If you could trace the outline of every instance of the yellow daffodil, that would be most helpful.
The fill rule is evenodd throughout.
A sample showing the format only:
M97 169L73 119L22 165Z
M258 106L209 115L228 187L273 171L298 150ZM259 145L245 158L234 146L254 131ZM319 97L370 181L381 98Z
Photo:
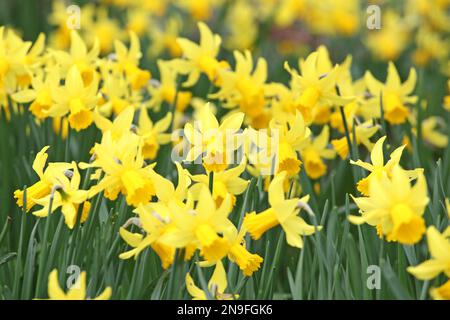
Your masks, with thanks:
M430 294L433 299L438 300L450 300L450 280L447 280L444 284L438 287L433 288L430 290Z
M77 280L69 290L65 293L59 284L58 279L58 273L56 269L53 269L49 275L48 284L48 295L50 300L88 300L91 298L87 297L86 288L86 272L82 272L78 277ZM101 294L93 300L106 300L110 299L112 292L111 288L107 287Z
M302 116L300 112L296 111L295 117L289 117L286 123L280 123L274 119L270 122L271 135L275 134L275 129L278 136L278 141L276 141L276 173L286 171L289 177L295 176L300 170L301 162L298 158L297 152L301 152L308 144L308 140L311 133L309 128L305 124Z
M250 182L239 177L244 171L246 167L246 160L244 159L239 165L229 169L215 173L214 172L213 179L213 190L212 194L217 206L220 206L221 204L227 196L231 196L232 205L234 206L236 199L236 195L242 194L246 189L249 183ZM199 189L202 185L207 186L209 185L209 177L210 173L206 175L192 175L192 180L199 183L192 185L191 191L195 194L199 193Z
M407 105L410 104L414 104L417 100L417 96L411 96L411 94L415 88L417 75L415 69L411 68L408 78L404 83L402 83L394 63L389 62L387 78L385 84L375 79L369 71L366 72L365 77L366 84L369 91L375 101L378 101L378 107L380 100L380 95L382 95L384 117L390 124L400 124L405 122L408 118L410 111ZM378 117L380 117L381 113L378 113Z
M289 67L287 63L285 64L285 68L289 71L292 77L291 83L291 87L294 92L296 92L295 104L297 109L301 112L307 123L311 123L312 120L313 110L320 105L342 105L348 103L352 99L349 97L342 97L338 96L335 88L338 75L341 67L337 66L324 75L320 71L324 67L320 65L319 54L317 51L312 53L304 60L300 60L299 64L300 68L301 74Z
M137 130L137 134L142 137L144 143L142 151L145 159L149 159L151 160L155 159L160 146L161 145L169 143L171 140L171 133L164 133L169 127L171 123L172 119L172 113L170 112L166 114L164 118L160 120L155 123L153 123L149 116L146 108L141 108L139 118L138 126Z
M166 206L156 203L152 203L145 206L141 205L134 211L138 214L138 218L135 223L132 217L130 220L137 225L145 232L145 235L138 233L134 233L127 231L125 227L121 227L119 232L124 241L134 249L132 249L120 254L119 258L124 259L128 259L134 256L136 258L145 248L149 246L157 253L161 260L163 268L166 269L172 264L175 252L175 248L159 241L160 237L171 227L170 223L170 209Z
M45 113L52 117L61 117L68 114L69 126L77 131L85 129L92 124L93 120L92 109L96 106L97 100L98 81L94 78L89 85L85 86L81 75L77 67L73 66L69 71L65 80L64 86L52 88L51 94L54 100L54 103Z
M84 30L90 30L85 34L87 41L92 43L98 40L100 52L104 54L111 52L115 41L118 39L122 39L127 36L116 20L108 16L108 8L102 6L98 7L94 3L90 3L87 5L83 6L82 12L84 13L80 16L88 16L89 18L81 22Z
M433 60L440 61L445 61L450 53L450 46L448 42L446 42L439 32L435 32L426 26L419 29L416 37L416 41L417 47L413 54L412 53L412 58L416 65L425 66Z
M298 0L281 0L279 4L276 9L275 18L274 23L281 27L285 27L290 25L294 23L298 19L305 16L306 10L307 1L302 0L296 1Z
M149 106L159 112L162 103L165 102L171 106L176 102L175 108L177 112L182 112L186 109L190 102L192 97L192 93L188 91L177 90L177 73L172 62L159 60L157 62L160 74L160 81L153 81L148 88L151 98L149 102Z
M177 163L178 177L178 186L175 188L171 181L157 174L153 174L153 181L158 187L155 191L159 201L140 206L134 211L138 214L138 218L131 218L120 230L120 234L124 241L134 249L120 254L120 259L127 259L133 256L137 257L142 250L149 246L157 253L161 260L163 268L166 268L172 264L175 251L175 247L162 243L159 239L164 233L174 229L174 225L170 223L172 218L171 213L176 208L185 206L184 201L187 196L187 192L191 181L185 169L183 169L179 163ZM130 224L135 224L145 232L145 235L138 233L133 233L126 230L126 226ZM191 253L186 250L186 257L190 257Z
M181 248L192 245L200 249L201 254L207 261L217 261L224 257L229 251L229 243L227 239L218 234L222 232L233 224L228 220L228 216L232 208L230 195L226 197L220 206L216 206L215 202L210 192L207 187L203 187L199 192L197 204L194 209L193 205L177 207L172 207L173 211L171 215L175 228L169 232L166 232L161 238L161 242L170 246Z
M147 85L151 77L151 73L149 71L145 70L139 68L139 62L142 56L139 40L134 32L130 32L130 45L129 50L121 41L117 40L114 42L115 52L116 67L117 71L122 72L125 74L133 90L138 90Z
M101 96L98 102L98 109L102 115L109 116L112 114L118 115L123 110L130 106L136 106L140 104L141 96L135 93L137 91L130 90L130 86L125 76L121 73L112 73L106 68L102 68L102 78L104 79L100 90Z
M147 12L138 8L133 8L127 12L127 25L126 27L127 31L135 33L138 36L143 36L146 30L148 29L150 20Z
M373 124L370 120L363 123L356 125L354 129L356 137L356 144L358 145L362 144L366 147L368 151L372 151L374 144L369 139L378 132L379 126ZM339 139L332 139L331 143L338 154L342 159L346 159L349 153L349 147L348 142L345 136ZM351 143L353 143L353 134L352 131L349 135Z
M368 197L353 198L360 210L362 216L350 216L349 219L352 223L358 224L367 223L371 225L376 226L380 234L386 236L388 241L397 241L403 244L411 245L420 241L426 229L423 215L425 208L429 201L427 194L426 180L422 172L418 173L418 177L414 186L411 186L409 177L407 172L398 165L393 167L390 178L385 174L378 179L370 179L369 192Z
M195 161L201 157L204 167L209 171L219 172L225 169L228 165L229 156L240 146L236 143L232 143L233 139L236 135L242 124L244 116L244 113L236 113L228 117L220 124L213 113L209 104L206 104L198 113L197 118L193 124L187 123L184 128L184 133L191 146L186 157L186 161Z
M200 44L198 45L188 39L182 38L177 39L178 43L182 49L184 59L177 59L173 61L174 67L179 73L188 75L188 78L183 85L185 87L189 87L195 85L199 79L201 73L205 73L208 77L210 81L216 82L219 81L219 71L228 68L228 63L224 61L219 61L216 59L220 49L221 39L219 35L213 34L206 24L199 22L198 27L200 31Z
M156 195L159 201L160 202L166 205L173 202L177 205L183 206L183 201L187 198L188 194L188 189L192 182L191 176L187 170L182 167L180 163L176 162L175 164L177 169L178 179L178 183L176 189L171 181L157 174L153 174L153 179L158 188L156 188Z
M48 196L52 191L53 186L58 183L58 179L64 175L64 171L69 170L72 164L67 163L49 163L44 171L44 169L48 156L47 151L50 146L46 146L37 154L33 163L32 168L37 174L40 180L26 189L26 210L28 211L35 205L37 200ZM23 207L24 190L15 190L14 196L19 207Z
M30 48L22 62L25 64L25 68L24 72L17 75L17 83L18 87L23 88L28 87L30 84L34 74L38 74L43 65L46 61L46 55L44 54L45 48L45 34L40 33L38 37L32 47Z
M14 33L13 31L2 26L0 29L0 87L5 87L9 91L14 91L18 83L18 78L22 75L26 73L26 65L22 62L26 61L27 53L32 44L31 42L25 42Z
M99 54L99 48L98 41L95 41L93 46L89 52L86 45L78 33L73 29L70 34L71 43L69 52L61 51L52 51L51 53L54 57L62 72L61 77L69 77L68 74L73 67L76 67L86 87L90 85L92 81L95 81L96 75L95 65Z
M424 262L414 267L408 267L408 271L412 274L417 278L421 280L428 280L436 277L441 273L445 273L447 277L450 277L450 241L433 226L430 226L427 230L427 236L428 248L431 254L431 259Z
M315 138L310 140L308 144L302 149L301 154L302 159L304 163L305 171L308 176L313 179L318 179L326 173L327 167L323 159L333 159L335 156L335 150L328 148L329 142L329 127L325 125L320 134Z
M98 129L99 129L104 133L110 131L111 136L113 140L118 140L121 136L126 134L132 129L132 125L134 114L134 106L130 106L126 108L112 121L107 118L102 116L99 112L95 111L93 112L93 116L94 122Z
M429 144L438 148L446 148L448 144L448 135L445 134L437 130L440 127L445 129L446 125L444 120L439 117L432 116L422 120L421 125L422 135L422 139ZM413 129L413 133L416 133L417 130Z
M244 219L244 226L249 232L253 239L257 240L268 230L280 224L286 234L286 239L288 244L294 247L303 248L303 243L302 236L314 234L317 229L313 226L306 223L298 214L302 205L306 203L308 196L301 199L296 198L290 199L285 199L283 184L286 177L286 172L282 172L273 179L269 187L269 203L271 207L257 214L255 212L247 213Z
M239 49L237 50L251 49L258 35L258 26L257 22L258 16L258 12L254 10L254 8L250 2L246 1L237 1L230 5L224 24L227 26L228 35L225 39L225 47L229 49ZM242 32L242 30L246 30L246 32Z
M120 192L125 196L128 204L135 206L149 202L155 193L155 187L152 180L152 174L154 165L145 165L144 158L142 153L143 143L142 138L131 132L124 134L117 140L113 139L111 131L107 131L103 135L101 143L94 145L94 161L89 164L81 164L82 168L90 167L99 168L104 172L104 176L96 185L91 188L89 195L91 197L101 191L105 190L105 197L111 200L115 200Z
M56 30L51 34L50 39L50 44L58 49L67 49L70 45L70 41L71 31L67 23L67 18L68 18L66 5L63 3L57 1L53 1L51 11L49 12L48 21L49 24L56 27Z
M64 172L64 175L60 175L55 183L50 193L44 197L34 200L38 205L42 206L42 208L33 212L33 215L40 217L44 217L61 207L61 211L64 216L66 225L72 230L75 225L77 218L79 206L82 205L82 212L80 222L84 222L87 218L90 207L90 203L86 202L88 194L87 190L80 190L80 175L75 162L72 162L71 167Z
M247 249L245 244L244 237L247 231L242 225L239 233L235 227L230 228L225 231L226 237L230 242L230 247L228 255L229 259L237 264L242 271L245 276L251 276L254 272L258 270L260 266L263 261L263 258L257 254L250 253Z
M208 287L209 293L214 299L221 300L232 300L238 297L231 294L224 293L228 285L227 280L226 274L225 270L221 261L216 263L214 271L208 283ZM192 278L188 272L185 279L186 287L188 292L193 298L193 300L207 300L207 294L203 290L196 286Z
M383 148L383 144L387 136L383 136L376 142L371 152L370 158L372 163L367 163L360 160L355 161L351 160L350 163L361 167L370 172L370 173L367 177L360 180L357 185L357 189L364 195L367 196L369 193L369 186L372 179L378 179L382 177L380 176L386 175L390 178L393 167L399 164L405 146L401 146L396 149L390 154L390 158L386 164L384 164ZM417 174L422 169L417 169L415 170L407 171L410 178L415 178Z
M48 117L47 111L51 108L53 104L52 93L53 88L58 87L60 80L56 72L52 72L47 74L45 80L37 76L31 80L32 89L26 89L18 92L12 95L12 98L16 101L20 103L27 103L31 102L29 109L34 116L39 119L43 119Z
M265 82L267 78L267 63L264 58L259 58L254 71L252 73L253 65L253 59L249 50L243 54L238 51L234 51L234 55L236 62L235 71L222 70L221 74L221 79L220 90L216 93L210 95L211 98L217 98L224 101L223 106L227 108L233 108L238 107L243 112L251 119L263 117L264 109L267 103L265 97ZM262 127L266 127L268 122L266 120L266 125Z
M149 49L148 53L153 57L159 57L163 51L167 50L172 58L176 58L182 56L182 49L178 43L177 40L181 31L183 23L182 19L176 15L168 18L163 25L161 29L157 26L153 26L149 31L149 36L152 41L152 45Z
M177 0L179 6L188 12L189 15L194 19L198 21L208 20L212 16L213 10L217 4L221 3L222 0L199 0L193 2L189 0Z
M441 273L444 273L450 279L450 241L433 226L430 226L427 230L427 236L428 248L431 254L431 259L424 262L416 266L410 266L406 270L420 280L429 280L436 277ZM450 290L449 286L450 280L446 280L448 281L441 286L430 290L430 294L434 299L441 300L450 300Z
M383 15L383 27L379 30L370 31L367 36L366 44L375 57L385 61L396 60L404 50L408 43L409 33L409 29L408 25L404 19L398 15L392 10L387 10Z

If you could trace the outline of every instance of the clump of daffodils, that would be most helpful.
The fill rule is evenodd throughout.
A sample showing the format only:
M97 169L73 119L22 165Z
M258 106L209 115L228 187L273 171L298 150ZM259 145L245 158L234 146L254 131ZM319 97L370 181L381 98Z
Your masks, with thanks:
M130 208L126 222L117 229L125 248L118 258L123 260L136 259L145 250L152 250L159 258L163 269L169 269L179 259L199 268L214 268L208 283L198 287L189 268L184 277L186 290L195 299L238 299L239 295L228 290L227 267L234 266L246 277L252 277L266 262L262 248L267 240L267 233L278 232L283 234L289 246L300 249L310 244L306 238L324 229L316 221L306 186L318 194L337 166L350 164L367 175L355 183L357 213L347 217L352 224L367 224L374 227L380 239L410 246L419 243L426 233L431 259L407 270L420 280L429 280L442 273L450 277L449 230L440 233L434 226L427 226L425 215L429 199L424 169L405 170L400 164L403 151L412 147L391 139L391 132L402 132L411 126L411 138L419 138L437 149L448 146L443 119L433 116L417 121L416 71L411 67L408 77L402 82L395 60L405 51L408 34L417 28L389 12L387 22L394 30L393 34L383 31L367 38L366 46L388 65L386 80L381 82L368 70L363 70L358 79L352 76L353 57L349 55L341 63L334 63L327 48L323 45L298 59L296 68L286 63L279 71L287 77L285 83L272 80L269 60L256 56L251 47L259 41L256 23L271 16L278 29L287 28L300 20L309 29L320 34L350 36L357 33L361 22L357 19L358 1L337 2L325 1L327 6L319 6L310 1L283 0L276 6L269 2L254 9L247 1L235 2L224 18L234 22L225 39L225 46L234 50L227 60L223 54L222 37L199 21L196 41L181 36L183 22L176 16L153 28L149 26L169 12L169 1L148 2L141 7L133 1L121 3L127 14L126 32L103 10L95 11L88 5L86 23L93 30L90 34L69 30L63 21L62 7L56 4L51 19L56 28L47 47L43 34L34 43L24 41L11 30L0 26L0 106L8 121L13 121L13 114L25 114L33 119L33 127L44 128L50 122L54 135L68 143L67 160L47 162L50 146L41 146L31 166L36 175L34 184L13 191L17 206L41 219L60 211L67 227L78 231L91 216L93 200L108 205L122 203ZM434 27L418 35L415 57L423 65L431 61L441 62L443 55L433 52L440 47L437 33L446 26L441 18ZM47 280L49 299L86 299L86 274L82 273L76 285L65 293L60 286L54 269ZM200 6L190 1L175 1L173 6L196 21L211 19L220 1L202 1ZM94 130L99 137L80 162L70 159L71 134L86 134ZM434 299L450 299L448 282L429 291ZM141 63L145 55L153 56L154 75ZM146 36L154 41L148 53L144 52L140 40ZM328 8L331 19L322 20L319 11ZM108 287L97 299L109 299L112 289ZM252 192L255 197L254 204L243 203ZM429 11L424 9L417 19L425 21ZM252 179L259 181L258 188L252 187ZM450 109L448 95L443 108ZM203 93L202 82L210 88ZM250 31L242 34L240 26ZM29 136L30 127L23 130Z

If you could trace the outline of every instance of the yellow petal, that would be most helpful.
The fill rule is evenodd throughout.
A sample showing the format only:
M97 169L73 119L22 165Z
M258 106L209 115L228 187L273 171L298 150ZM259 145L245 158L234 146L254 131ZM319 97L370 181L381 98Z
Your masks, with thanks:
M112 290L111 287L107 287L101 294L94 299L95 300L109 300L112 294Z
M222 293L226 290L227 286L227 281L226 274L225 270L221 261L218 261L212 276L208 284L208 288L211 290L211 289L214 284L217 288L217 292Z
M189 293L194 299L205 300L206 300L206 296L204 292L199 288L196 286L192 278L188 272L185 279L186 288Z
M50 274L49 276L48 285L48 293L49 299L56 300L62 300L66 298L66 295L59 285L58 280L58 274L56 269L53 269Z
M383 136L376 142L374 147L371 153L370 158L371 156L371 161L374 167L383 167L384 162L383 151L383 144L386 138L386 136Z
M37 173L40 178L44 177L43 176L43 169L47 160L48 156L49 155L45 152L48 150L49 146L46 146L42 148L40 152L37 154L32 166L33 170Z
M429 250L431 254L435 259L441 260L447 262L447 268L450 267L450 242L441 234L438 231L434 226L430 226L427 231L427 238Z
M443 271L447 266L441 262L436 260L428 260L414 267L409 267L408 266L407 271L412 274L417 278L421 280L427 280L431 279L435 277Z

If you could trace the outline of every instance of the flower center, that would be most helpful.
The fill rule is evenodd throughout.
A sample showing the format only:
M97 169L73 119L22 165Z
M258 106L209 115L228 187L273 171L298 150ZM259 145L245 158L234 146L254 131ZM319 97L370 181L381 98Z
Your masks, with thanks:
M388 234L388 238L395 239L404 244L413 244L419 241L422 237L426 230L424 221L422 217L417 214L407 205L403 203L395 205L390 211L393 224L393 230Z

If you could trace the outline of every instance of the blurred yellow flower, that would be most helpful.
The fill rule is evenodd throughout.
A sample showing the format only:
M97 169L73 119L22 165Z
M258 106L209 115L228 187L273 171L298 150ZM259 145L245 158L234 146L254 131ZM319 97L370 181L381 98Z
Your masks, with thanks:
M427 236L428 248L431 254L431 259L424 262L416 266L410 266L406 270L420 280L427 280L437 277L440 273L444 273L450 279L450 242L447 237L440 233L434 226L430 226L427 230ZM430 290L430 294L434 299L441 300L450 300L450 295L449 286L450 280L446 280L448 281L441 286Z
M417 75L415 69L411 67L408 79L402 84L397 70L393 62L389 62L386 83L382 83L374 78L370 71L367 71L365 75L365 79L367 86L373 100L379 102L375 105L379 106L381 94L385 119L392 124L400 124L406 122L410 113L410 111L407 105L416 103L417 99L417 96L411 96L416 84ZM377 113L377 117L381 117L381 112Z
M188 79L183 84L184 87L189 87L195 85L199 79L201 73L205 73L211 82L219 82L220 70L230 67L226 61L219 61L216 59L220 49L221 39L219 35L213 34L206 24L199 22L198 27L200 31L200 44L197 44L188 39L182 38L177 39L178 43L182 49L184 59L177 59L173 60L174 67L179 73L188 75Z
M53 269L49 275L48 284L48 295L50 300L89 300L90 298L86 296L86 272L82 272L78 277L77 280L69 290L66 294L61 288L58 282L58 273L56 269ZM110 299L112 292L111 288L107 287L101 294L93 300L106 300Z

